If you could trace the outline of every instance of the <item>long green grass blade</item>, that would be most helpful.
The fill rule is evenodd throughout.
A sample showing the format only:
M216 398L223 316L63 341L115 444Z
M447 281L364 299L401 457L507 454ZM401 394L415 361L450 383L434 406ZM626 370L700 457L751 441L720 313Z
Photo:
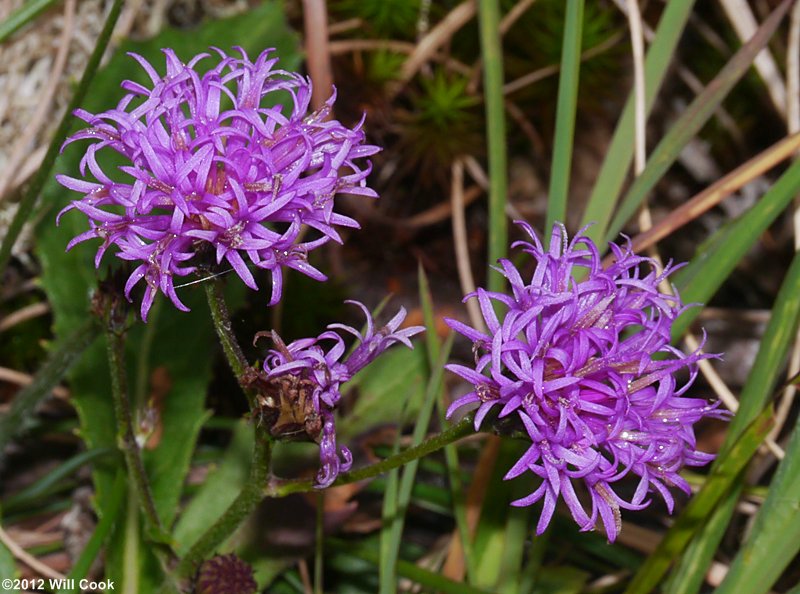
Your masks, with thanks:
M632 92L627 101L608 150L600 172L586 206L581 225L596 223L586 233L596 244L602 240L632 161L634 148L634 98ZM646 114L651 110L688 19L694 5L694 0L672 0L665 4L664 12L659 22L655 37L647 53L645 61L645 94Z
M384 514L384 521L389 523L389 529L381 534L380 592L388 594L396 591L397 564L406 512L409 504L419 462L418 458L405 465L397 489L396 504L392 506L394 514L388 517ZM439 359L430 378L426 392L424 404L418 416L412 435L412 447L419 445L425 438L435 404L442 388L444 365L449 357L454 337L452 333L443 345ZM390 482L387 486L387 497L392 486L392 478L390 474ZM384 511L388 510L385 504Z
M744 592L751 594L762 594L768 592L781 574L788 567L800 549L800 467L800 419L795 427L784 457L771 483L767 498L756 516L753 527L744 544L739 550L723 582L715 592L719 594L736 594Z
M572 160L579 81L584 4L584 0L567 0L562 46L562 52L557 104L553 159L551 169L546 224L545 229L550 230L556 221L564 222L566 218Z
M796 162L785 172L756 205L733 222L719 231L703 246L698 251L697 255L688 266L678 272L673 278L673 282L679 290L685 303L705 303L710 299L728 277L746 253L769 226L791 202L800 190L800 162ZM693 308L683 314L673 325L672 334L673 340L679 339L685 332L700 312L700 308Z
M452 505L452 511L458 530L466 567L467 577L471 582L475 574L476 564L473 553L466 512L465 491L461 477L458 450L456 444L449 444L443 448ZM442 343L436 332L436 323L434 313L434 307L427 276L420 264L418 274L420 301L426 328L425 334L429 365L432 370L438 361ZM445 427L447 406L443 391L436 404L438 419L441 427Z
M735 511L742 491L742 485L740 479L737 485L728 492L709 518L707 522L687 548L677 565L671 573L664 590L664 594L694 594L700 590L707 572L722 539L729 526L730 519Z
M644 563L636 574L624 594L646 594L651 592L662 579L670 566L682 553L694 535L702 526L717 504L730 489L739 474L743 470L766 436L773 425L772 419L773 415L771 407L767 407L749 426L729 451L711 471L705 485L689 502L652 555Z
M770 39L788 10L792 0L785 0L763 23L754 35L729 61L676 121L652 153L644 170L636 179L620 205L606 233L606 240L613 240L623 227L643 202L645 198L675 161L689 140L699 132L734 86L750 68L755 58Z
M123 0L115 0L106 20L79 84L69 103L50 144L40 167L25 191L11 224L0 246L0 276L2 276L10 258L12 248L35 206L38 196L50 176L61 146L72 122L72 111L82 104L97 71L101 60L109 41L123 4Z
M0 460L6 446L12 438L24 431L30 426L30 420L36 406L43 398L47 396L88 347L92 344L99 333L99 320L89 319L83 325L76 329L51 353L35 376L32 383L22 389L16 396L9 411L0 420Z
M47 9L56 3L59 0L29 0L23 4L0 23L0 43L2 43L23 26L30 22Z
M6 513L19 510L37 498L45 496L53 491L59 482L71 475L84 465L96 459L116 454L115 450L104 448L98 448L82 452L74 456L32 484L4 500L2 506Z
M500 14L499 0L478 0L478 11L484 78L484 93L486 118L490 185L489 194L489 220L488 265L492 266L507 253L507 222L505 212L507 192L507 176L506 131L503 92L503 67L502 48L499 30ZM490 291L501 291L505 285L503 276L488 269L487 285Z

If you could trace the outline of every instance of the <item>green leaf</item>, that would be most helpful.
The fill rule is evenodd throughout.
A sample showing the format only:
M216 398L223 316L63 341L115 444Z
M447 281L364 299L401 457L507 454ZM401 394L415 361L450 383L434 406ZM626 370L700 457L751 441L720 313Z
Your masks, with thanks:
M634 147L634 96L633 91L629 96L608 150L582 219L582 225L597 223L588 229L587 234L595 243L599 243L605 235L607 226L624 183L633 157ZM645 112L649 114L675 52L694 4L694 0L672 0L666 4L653 41L645 57Z
M16 565L15 559L4 543L0 542L0 578L5 579L15 579L19 577L19 572ZM20 590L15 588L11 588L3 592L9 592L13 594L19 594Z
M613 240L673 163L690 139L696 135L735 85L750 68L756 56L767 43L787 12L791 2L786 0L764 22L753 36L730 60L673 124L652 153L644 170L636 179L620 205L606 235L606 240Z
M350 399L355 394L352 410L337 422L337 434L342 441L347 441L378 425L388 423L396 423L401 416L408 401L408 415L413 416L419 412L424 395L424 380L427 368L425 350L420 349L395 348L386 352L357 374L353 378L347 385L348 393L345 397Z
M567 0L566 17L564 28L557 105L553 155L551 170L545 231L547 234L556 221L565 222L566 218L571 170L580 69L584 0Z
M177 554L184 555L214 521L219 518L238 495L249 473L250 460L253 447L253 426L243 421L235 428L231 442L218 467L211 472L203 485L184 510L176 524L173 535Z

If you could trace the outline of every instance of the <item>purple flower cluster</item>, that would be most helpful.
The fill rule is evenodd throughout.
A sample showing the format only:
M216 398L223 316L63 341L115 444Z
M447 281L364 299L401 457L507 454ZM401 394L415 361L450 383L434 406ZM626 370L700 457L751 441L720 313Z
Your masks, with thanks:
M265 380L279 389L264 402L267 412L274 411L270 428L278 438L293 428L298 420L302 426L298 428L320 444L320 468L316 478L316 487L323 488L331 485L341 471L349 470L352 462L351 452L345 447L339 447L336 440L334 412L341 398L341 386L393 344L401 343L413 349L409 338L425 330L420 325L399 329L406 316L404 307L384 326L376 329L371 315L364 305L355 301L346 301L359 307L366 316L366 330L363 335L353 327L337 323L329 325L327 331L314 338L301 339L286 345L273 333L276 348L270 351L264 363ZM344 340L337 329L354 335L361 343L341 362L346 349Z
M649 505L648 492L659 492L671 513L674 503L668 487L676 487L688 493L690 485L678 474L683 466L703 466L714 457L698 451L692 425L704 417L724 418L727 414L701 399L682 397L695 378L697 361L710 356L697 352L685 354L669 345L671 325L684 309L678 297L660 291L657 285L676 269L670 264L659 274L653 260L633 254L629 247L610 246L616 261L604 270L596 246L580 233L569 242L564 226L555 225L547 252L529 225L518 223L533 240L514 243L537 261L532 277L527 282L509 260L501 260L499 269L511 284L511 295L478 289L477 296L488 333L449 319L449 326L474 342L475 368L454 364L447 368L472 384L474 389L451 404L449 415L460 409L476 409L474 421L477 431L490 411L520 427L532 445L504 477L509 480L529 471L542 479L536 491L512 504L523 507L543 499L543 507L536 530L540 535L548 526L560 496L583 531L594 529L599 515L609 540L613 542L621 527L620 509L640 509ZM638 485L628 501L615 492L613 485L630 473L639 476ZM583 483L592 507L588 513L575 487ZM674 373L688 368L688 381L679 386ZM506 312L498 317L495 307Z
M368 161L358 161L379 151L378 147L366 144L361 122L352 130L335 120L327 120L336 94L318 111L308 114L312 83L298 74L273 69L277 61L267 49L253 63L240 47L241 58L229 56L214 47L219 60L203 74L197 68L210 55L202 53L184 64L171 49L166 49L166 75L161 77L143 57L131 54L150 77L152 88L127 80L121 86L127 93L115 108L96 115L79 109L74 114L90 126L69 138L64 145L80 140L92 140L79 166L83 180L60 174L57 179L64 186L84 195L59 213L75 209L87 216L91 228L73 239L66 249L94 237L102 240L94 262L97 266L110 245L117 245L119 258L137 263L125 287L126 296L141 279L147 284L140 312L144 320L158 290L168 296L178 309L187 310L176 294L173 278L194 272L193 258L204 244L212 247L218 263L225 259L249 288L258 288L247 262L271 272L273 305L281 298L283 266L293 268L319 281L326 277L307 262L308 252L330 240L342 242L336 227L359 227L355 220L333 211L335 195L343 193L377 197L365 182L371 168ZM120 154L128 162L118 168L125 182L111 177L98 156L105 148ZM300 235L303 224L316 231L316 237L304 242ZM287 109L271 105L282 98L290 104Z

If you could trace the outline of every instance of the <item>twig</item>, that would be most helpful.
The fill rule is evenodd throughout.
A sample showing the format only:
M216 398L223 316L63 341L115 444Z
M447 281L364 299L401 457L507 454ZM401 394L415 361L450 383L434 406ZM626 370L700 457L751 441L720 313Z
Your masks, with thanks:
M45 314L50 311L49 303L43 302L31 304L13 312L0 320L0 332L6 331L16 325Z
M329 41L328 47L330 54L333 55L362 51L390 51L401 53L410 54L414 52L417 46L413 43L401 41L389 40L356 39L352 40ZM430 59L442 63L451 70L466 75L471 74L472 70L469 66L451 57L437 54Z
M504 36L513 25L537 0L520 0L503 16L500 22L499 28L501 36Z
M66 576L46 565L28 553L13 540L3 529L0 524L0 540L9 550L16 559L24 563L38 574L53 579L64 579Z
M313 83L311 104L313 109L317 110L321 108L330 95L333 85L333 81L328 42L328 18L325 0L303 0L303 9L306 57L309 74Z
M465 295L475 292L475 284L472 272L468 246L464 206L464 162L458 158L453 164L451 170L451 193L453 238L459 279L462 292ZM481 331L486 332L485 326L476 297L466 300L467 310L473 327Z
M34 377L28 374L12 369L4 367L0 367L0 380L9 382L21 386L28 386L34 381ZM63 386L56 385L52 389L52 395L60 399L69 399L69 391Z
M510 94L546 78L558 73L560 69L560 64L552 64L533 71L514 80L504 85L503 90L504 95ZM586 61L600 54L609 49L618 43L624 38L624 34L620 33L612 36L593 47L588 49L582 53L580 58L581 62Z
M439 48L451 39L452 35L461 28L476 15L476 0L464 0L451 11L426 35L421 39L412 53L401 67L399 78L400 85L392 89L392 95L396 94L404 83L408 82L416 73L423 64L430 60Z

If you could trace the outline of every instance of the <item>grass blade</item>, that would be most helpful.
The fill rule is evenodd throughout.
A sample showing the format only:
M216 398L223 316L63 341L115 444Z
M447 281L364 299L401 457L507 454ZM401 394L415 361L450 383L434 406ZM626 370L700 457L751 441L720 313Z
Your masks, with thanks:
M676 567L671 573L664 590L665 594L694 594L700 590L709 567L728 527L739 500L742 490L741 481L736 481L740 484L733 487L714 511L696 537L687 548Z
M620 205L605 235L608 240L614 239L625 224L636 211L649 193L675 161L689 140L699 132L734 86L749 69L757 55L768 42L786 14L791 4L791 0L785 0L763 23L756 33L730 60L669 129L665 136L654 150L643 172L636 179Z
M652 591L661 580L674 560L680 556L693 536L712 512L716 505L729 490L739 474L743 470L766 436L773 425L771 407L767 407L748 427L729 451L712 470L703 488L689 502L652 555L645 562L636 574L624 594L646 594Z
M468 578L471 582L475 574L476 563L472 551L472 543L470 538L467 518L463 483L461 477L457 445L449 444L443 448L452 503L452 512L455 520L464 561ZM429 364L432 370L438 361L441 348L441 341L436 332L436 323L434 313L434 308L428 280L424 270L420 264L418 275L420 301L427 333L425 333ZM441 426L445 426L446 418L446 404L444 400L444 391L437 400L437 414Z
M632 161L634 148L634 97L632 92L627 101L608 150L582 219L582 225L597 223L588 230L587 234L595 243L599 243L605 235L606 229ZM666 4L653 41L645 59L645 94L646 114L651 110L665 75L694 4L694 0L672 0Z
M800 162L796 162L782 175L756 205L736 220L716 233L707 243L698 250L698 254L688 266L678 272L673 278L673 282L680 291L684 303L705 303L710 299L731 273L745 254L769 226L791 202L800 188ZM673 325L672 334L673 340L680 338L700 312L700 308L693 308L680 316Z
M780 289L751 371L741 393L739 410L728 428L727 437L715 465L720 464L737 439L771 398L780 379L780 374L793 343L800 320L800 252L794 258ZM698 591L706 572L735 508L741 488L739 484L726 498L709 519L707 524L694 540L672 575L669 588L665 591L671 594L685 594Z
M507 166L505 117L503 93L503 67L502 48L499 29L500 9L498 0L478 0L478 11L484 79L484 88L490 185L489 192L489 220L488 263L490 267L507 254L507 222L505 212L507 189ZM501 291L505 284L503 276L490 270L486 273L489 291Z
M579 80L584 6L584 0L567 0L562 46L562 52L558 92L553 155L548 196L547 216L545 230L550 230L556 221L564 222L566 218L573 149Z
M391 505L384 504L384 512L393 510L394 514L384 514L384 522L390 521L388 531L382 532L381 539L380 580L380 593L396 592L396 582L397 564L405 516L409 504L419 462L419 459L415 459L406 464L396 490L396 502L392 501ZM442 388L444 365L449 357L455 335L451 334L443 345L438 362L429 381L423 406L416 421L412 437L412 447L419 445L425 438L437 398ZM397 470L390 475L387 487L386 499L393 499L394 484Z
M30 424L30 418L37 404L52 391L53 387L60 381L75 362L94 341L99 333L99 325L97 320L91 318L73 331L48 357L34 378L32 383L21 390L16 396L8 413L0 419L0 461L5 447L12 438L25 430Z
M30 22L47 9L56 3L58 0L29 0L10 14L9 16L0 23L0 43L2 43L23 26Z
M771 483L767 498L756 516L754 525L745 543L739 550L721 586L716 590L716 594L731 594L743 592L750 594L760 594L768 592L780 575L793 559L800 549L800 516L797 512L800 507L800 421L798 421L786 452Z

